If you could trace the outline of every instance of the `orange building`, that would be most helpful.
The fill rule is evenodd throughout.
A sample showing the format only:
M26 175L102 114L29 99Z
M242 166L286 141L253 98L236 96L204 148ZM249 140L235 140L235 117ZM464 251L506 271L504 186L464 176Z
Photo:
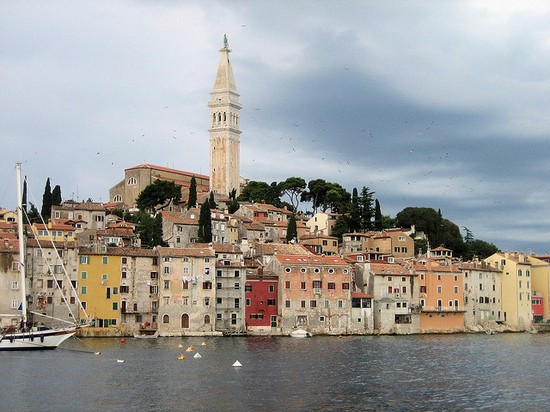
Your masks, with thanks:
M418 274L419 280L419 295L421 308L420 327L422 333L464 330L464 319L465 310L464 305L464 284L463 273L454 265L447 261L443 261L439 262L432 259L427 259L423 258L413 262L414 271Z

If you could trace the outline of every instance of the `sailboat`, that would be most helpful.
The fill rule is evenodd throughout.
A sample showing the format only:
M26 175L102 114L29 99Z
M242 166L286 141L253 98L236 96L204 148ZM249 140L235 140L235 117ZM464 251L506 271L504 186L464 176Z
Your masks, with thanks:
M29 322L26 293L25 239L23 228L23 214L21 180L21 164L17 162L16 167L17 195L17 218L19 249L19 260L21 303L20 307L21 313L21 320L18 326L10 326L0 331L0 351L7 350L32 350L55 349L67 339L74 335L79 326L75 324L64 328L49 328L42 326L33 325Z

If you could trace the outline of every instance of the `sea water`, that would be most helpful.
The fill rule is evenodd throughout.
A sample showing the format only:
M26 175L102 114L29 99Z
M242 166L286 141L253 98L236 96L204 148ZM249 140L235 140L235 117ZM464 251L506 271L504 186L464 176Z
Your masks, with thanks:
M345 337L317 337L302 339L285 337L181 338L137 339L71 339L54 351L0 352L0 411L281 411L416 410L550 410L549 370L550 366L550 334L517 333L492 335L480 334ZM238 360L242 367L231 366Z

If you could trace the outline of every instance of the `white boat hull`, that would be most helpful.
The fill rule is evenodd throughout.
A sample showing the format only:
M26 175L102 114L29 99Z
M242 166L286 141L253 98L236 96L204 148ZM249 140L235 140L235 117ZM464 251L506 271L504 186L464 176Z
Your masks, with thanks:
M307 331L302 329L297 329L299 330L295 330L290 333L290 337L299 338L307 338L312 337L312 335L311 333Z
M0 351L5 350L35 350L54 349L56 348L67 339L76 333L76 328L65 328L63 329L49 329L36 331L9 333L2 336L0 342Z

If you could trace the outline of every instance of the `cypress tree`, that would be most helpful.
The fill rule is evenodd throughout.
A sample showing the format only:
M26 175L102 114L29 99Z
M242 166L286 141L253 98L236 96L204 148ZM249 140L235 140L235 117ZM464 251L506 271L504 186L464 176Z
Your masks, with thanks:
M197 186L195 177L193 176L190 183L189 192L189 196L187 205L187 209L191 208L196 207L197 201Z
M382 230L383 228L383 218L382 216L380 204L378 199L376 199L375 202L375 226L376 230Z
M208 243L212 241L212 226L210 209L208 200L202 204L200 211L199 219L198 238L198 243Z
M52 199L52 195L50 183L50 178L47 178L47 179L43 196L41 212L42 217L46 223L49 218L50 218L51 214Z
M287 242L291 242L293 240L297 240L298 236L297 231L297 224L295 214L292 214L289 219L288 223L287 230L286 238Z
M29 223L27 213L27 183L26 176L25 176L23 184L22 203L23 219L24 223Z
M52 205L60 205L62 202L61 189L59 185L56 185L53 190L52 193L52 202L51 200Z
M213 192L210 192L209 201L208 201L210 210L211 209L216 209L217 207L217 205L215 201L214 194Z

